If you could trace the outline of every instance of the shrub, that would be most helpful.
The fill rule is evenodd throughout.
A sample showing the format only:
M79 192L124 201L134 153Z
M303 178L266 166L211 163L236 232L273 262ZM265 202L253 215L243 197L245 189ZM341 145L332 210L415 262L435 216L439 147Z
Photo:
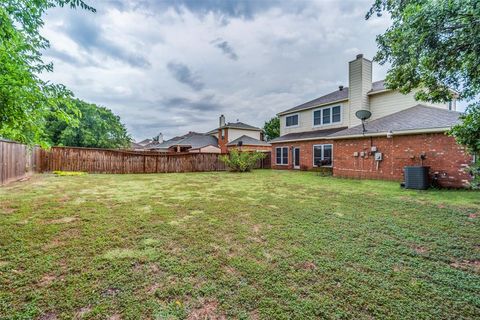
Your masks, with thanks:
M237 172L248 172L254 167L258 160L264 159L267 156L263 153L259 152L241 152L233 148L228 155L224 155L220 156L220 160L226 164L230 171Z

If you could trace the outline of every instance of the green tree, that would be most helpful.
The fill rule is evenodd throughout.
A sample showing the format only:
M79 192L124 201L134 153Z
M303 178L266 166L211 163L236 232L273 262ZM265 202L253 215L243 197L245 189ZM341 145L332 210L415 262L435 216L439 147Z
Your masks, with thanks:
M454 93L452 89L459 93L459 99L473 99L480 91L480 2L476 0L448 0L443 1L431 0L376 0L365 18L370 19L374 14L381 15L385 10L391 16L392 24L384 34L377 36L378 51L374 59L381 64L390 63L391 67L388 72L386 79L388 87L406 93L418 88L417 99L425 101L441 102L450 101Z
M466 113L461 116L462 122L451 129L449 133L450 135L454 136L457 142L465 146L471 154L476 155L476 162L470 166L469 169L474 178L472 182L472 187L476 189L480 189L480 158L479 160L480 153L480 103L467 108Z
M111 110L76 99L72 103L79 112L79 118L78 123L72 124L71 122L52 116L47 119L46 132L49 143L53 145L85 147L110 148L125 148L130 146L131 140L126 128L120 121L120 117L113 114ZM59 108L67 114L72 111L67 107L63 105Z
M54 84L44 81L39 77L42 72L50 72L54 69L51 63L45 63L42 59L41 51L49 46L48 40L41 36L39 31L43 24L42 17L47 9L57 6L69 6L73 8L79 7L93 12L96 10L87 5L81 0L2 0L0 4L0 135L15 140L26 143L46 145L44 129L47 116L52 116L67 121L72 121L76 114L70 104L72 93L62 85ZM72 112L65 113L65 109L71 109ZM65 108L58 108L61 103Z
M274 117L267 121L265 122L263 130L264 130L265 136L267 141L271 140L280 136L280 121L279 117Z
M446 102L456 96L461 100L473 101L480 93L480 0L375 0L365 19L370 19L374 14L381 15L387 11L393 23L384 34L377 36L378 51L374 59L381 64L390 63L391 67L387 73L386 82L387 87L406 93L417 90L415 97L421 101ZM470 104L465 115L461 116L462 122L448 133L455 137L456 141L465 146L471 154L478 156L480 149L480 102L475 102ZM469 168L474 175L473 186L480 186L480 164L478 160Z

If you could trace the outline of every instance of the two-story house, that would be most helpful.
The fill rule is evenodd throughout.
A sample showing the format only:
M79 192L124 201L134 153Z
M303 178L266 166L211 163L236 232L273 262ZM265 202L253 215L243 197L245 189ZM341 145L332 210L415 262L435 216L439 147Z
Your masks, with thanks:
M456 144L453 138L445 135L446 131L458 122L460 113L456 111L456 100L446 103L428 103L415 101L415 93L405 94L385 88L384 81L372 82L372 62L359 54L349 65L349 87L340 86L337 90L310 101L278 113L280 120L280 137L270 141L272 145L272 168L281 169L309 169L322 166L331 168L334 176L399 180L403 180L403 167L410 165L423 165L432 167L430 171L442 185L459 187L467 184L471 176L463 170L471 161L471 156L465 153L464 148ZM357 117L358 110L367 110L370 117L362 124L362 120Z

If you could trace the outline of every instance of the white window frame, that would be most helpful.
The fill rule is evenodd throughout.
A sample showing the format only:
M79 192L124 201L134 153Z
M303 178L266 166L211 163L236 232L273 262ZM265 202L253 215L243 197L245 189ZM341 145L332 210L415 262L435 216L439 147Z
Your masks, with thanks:
M331 165L321 166L324 167L333 167L334 158L333 155L334 149L332 144L326 143L328 144L316 144L312 146L312 163L313 167L318 167L315 163L315 147L321 147L322 149L322 158L324 154L324 147L328 145L329 146L331 146L332 154Z
M299 127L300 123L300 114L298 113L294 113L296 114L290 114L285 116L285 123L284 128L292 128ZM297 116L298 118L297 125L295 125L287 126L287 119L288 117L292 117L293 116Z
M331 106L323 107L312 110L312 126L313 128L340 124L343 122L343 106L341 105L335 105ZM330 109L330 123L326 124L323 123L323 109ZM336 122L333 122L333 108L335 108L336 107L340 107L340 120ZM321 110L320 115L321 123L316 125L315 122L315 112L316 112Z
M279 166L281 165L284 166L288 166L289 160L289 148L285 146L280 146L282 147L275 147L275 164ZM277 160L277 150L280 149L281 149L281 161L282 163L278 163ZM284 156L283 148L284 149L288 149L286 150L287 156L287 163L283 163Z

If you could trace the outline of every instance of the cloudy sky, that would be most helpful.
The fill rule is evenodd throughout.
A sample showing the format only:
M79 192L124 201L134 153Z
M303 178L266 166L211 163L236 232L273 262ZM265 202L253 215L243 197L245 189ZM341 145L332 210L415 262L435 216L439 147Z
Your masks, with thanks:
M278 112L337 89L339 84L348 85L348 62L361 52L370 59L376 51L375 36L389 27L389 20L385 17L365 21L364 16L373 0L313 1L253 0L238 2L223 0L117 0L86 1L97 9L95 14L81 10L53 9L48 12L42 33L51 43L51 48L45 52L46 61L54 61L55 71L44 76L49 80L67 85L80 99L106 106L119 115L135 139L151 137L160 132L169 137L191 131L205 131L216 128L219 114L225 114L227 121L239 120L259 127ZM374 63L374 80L383 79L387 68Z

